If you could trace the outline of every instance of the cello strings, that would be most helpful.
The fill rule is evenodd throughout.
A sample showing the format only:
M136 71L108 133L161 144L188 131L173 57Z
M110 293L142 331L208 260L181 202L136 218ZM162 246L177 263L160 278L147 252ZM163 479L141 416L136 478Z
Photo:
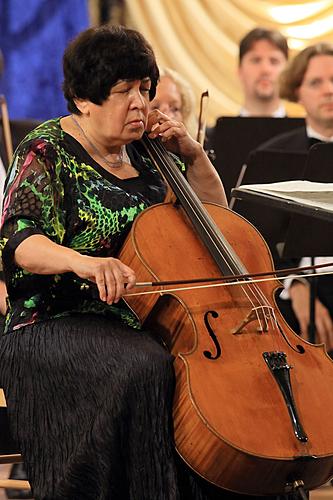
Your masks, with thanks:
M225 245L221 239L220 234L217 233L217 228L210 223L210 218L206 215L199 214L193 207L196 205L198 206L198 202L194 197L190 189L188 193L181 190L182 194L192 209L192 211L203 228L208 224L210 231L209 233L206 228L206 234L210 240L211 244L214 245L220 256L232 274L233 270L232 267L218 247L216 240L225 247ZM180 191L180 184L177 177L181 175L178 169L175 171L173 163L169 166L166 160L170 157L165 158L165 154L161 146L157 140L149 142L158 158L165 166L169 175L174 183ZM248 281L245 286L246 286L258 304L259 308L261 308L263 317L265 317L265 305L269 312L272 309L267 299L258 287L252 287ZM262 329L261 320L254 303L245 287L241 286L242 290L253 309L256 313L257 319ZM233 265L237 268L237 264L234 259ZM273 319L270 313L271 321Z
M195 194L196 200L194 197L192 192L190 191L187 193L183 190L180 189L180 185L178 180L175 176L173 171L175 166L172 164L170 169L167 164L166 167L170 176L171 177L184 198L186 199L187 204L191 207L193 215L194 215L202 228L205 228L205 225L211 224L209 219L208 214L200 214L195 211L195 205L198 205L199 200ZM210 229L210 233L206 230L205 235L209 238L210 242L215 248L219 255L226 265L232 274L233 270L229 262L228 262L223 254L221 254L216 242L211 238L215 235L212 235L213 231L216 233L215 237L217 240L217 232L215 228L211 227ZM161 161L165 160L162 155L163 155L163 150L160 154L157 148L158 144L152 144L152 146ZM176 169L176 174L178 177L181 176L180 172ZM237 264L234 261L235 268ZM218 239L221 240L221 238Z
M164 165L176 186L180 189L178 178L181 173L177 170L175 171L173 163L172 163L170 168L166 163L164 151L159 151L160 144L156 141L153 142L152 146L160 161L164 161ZM210 224L210 233L206 230L206 234L209 238L211 243L216 247L220 256L232 274L233 270L231 266L219 249L216 240L223 244L220 236L217 232L217 229ZM192 205L192 211L196 217L201 223L202 228L206 226L210 221L206 214L203 218L202 215L197 213L199 212L194 210L193 206L198 205L198 201L193 197L191 190L187 193L183 189L181 192L184 197L188 196L186 200L189 205ZM254 291L247 281L246 286L262 310L262 316L265 317L265 308L262 302L264 295L260 293L261 291L255 288ZM255 313L261 329L263 328L260 316L257 311L257 309L247 290L242 286L242 290L247 299L250 303ZM270 312L271 307L266 300L266 306ZM235 261L233 266L237 267ZM199 216L197 215L201 215L201 221ZM215 235L215 241L213 238ZM168 155L166 158L169 159ZM255 292L257 292L257 297Z

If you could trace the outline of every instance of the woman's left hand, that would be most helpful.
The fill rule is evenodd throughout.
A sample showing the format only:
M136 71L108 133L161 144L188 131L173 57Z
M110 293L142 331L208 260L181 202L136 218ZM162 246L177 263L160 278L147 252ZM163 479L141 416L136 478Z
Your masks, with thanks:
M159 136L168 150L181 156L190 163L196 160L200 155L204 155L204 152L200 144L191 137L183 123L170 118L159 110L156 109L149 113L147 129L149 138L153 139Z
M183 123L172 119L157 109L149 113L147 129L149 138L153 139L159 136L168 150L181 156L187 167L186 176L189 183L201 201L215 202L227 207L227 201L222 183L215 169L209 160L201 144L191 137Z

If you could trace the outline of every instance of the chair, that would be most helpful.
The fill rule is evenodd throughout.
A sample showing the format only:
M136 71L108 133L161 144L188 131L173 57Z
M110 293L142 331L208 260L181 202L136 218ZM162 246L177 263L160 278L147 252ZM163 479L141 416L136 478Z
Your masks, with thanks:
M11 160L11 148L15 150L24 137L32 130L41 123L41 121L32 119L9 120L8 123L1 114L0 112L0 156L4 165L6 170ZM0 104L3 96L0 95ZM5 136L5 129L7 132ZM6 118L8 118L5 113Z
M4 390L0 389L0 464L13 464L23 462L22 457L16 445L10 436L8 422L6 403L3 391ZM30 485L28 481L24 480L4 479L0 479L0 489L30 490Z

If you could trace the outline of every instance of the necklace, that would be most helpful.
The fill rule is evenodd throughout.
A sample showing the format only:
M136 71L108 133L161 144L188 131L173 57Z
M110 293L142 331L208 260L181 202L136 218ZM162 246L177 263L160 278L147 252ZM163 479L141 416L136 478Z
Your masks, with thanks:
M117 169L121 167L122 167L126 150L124 145L122 146L121 147L120 152L116 154L116 160L114 161L109 160L109 159L100 153L100 152L94 144L88 137L79 123L74 117L75 116L71 115L71 118L78 129L79 129L83 136L86 140L97 156L105 162L110 168Z

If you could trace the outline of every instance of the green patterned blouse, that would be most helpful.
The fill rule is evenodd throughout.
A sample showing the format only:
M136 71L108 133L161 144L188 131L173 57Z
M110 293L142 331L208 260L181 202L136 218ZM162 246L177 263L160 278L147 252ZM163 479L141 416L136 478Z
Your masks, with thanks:
M110 306L98 299L97 288L72 273L52 275L40 275L27 272L15 264L14 253L18 245L26 238L34 234L41 234L60 244L89 256L116 256L128 232L135 217L149 205L163 201L166 189L160 175L146 156L139 141L127 146L127 152L132 163L139 172L139 177L122 180L109 173L93 160L74 138L62 130L59 118L42 123L26 137L16 151L6 182L2 217L1 244L4 270L9 298L5 332L18 329L28 324L74 313L92 313L116 316L133 327L140 328L139 322L123 301ZM180 168L184 168L183 164L178 160Z

